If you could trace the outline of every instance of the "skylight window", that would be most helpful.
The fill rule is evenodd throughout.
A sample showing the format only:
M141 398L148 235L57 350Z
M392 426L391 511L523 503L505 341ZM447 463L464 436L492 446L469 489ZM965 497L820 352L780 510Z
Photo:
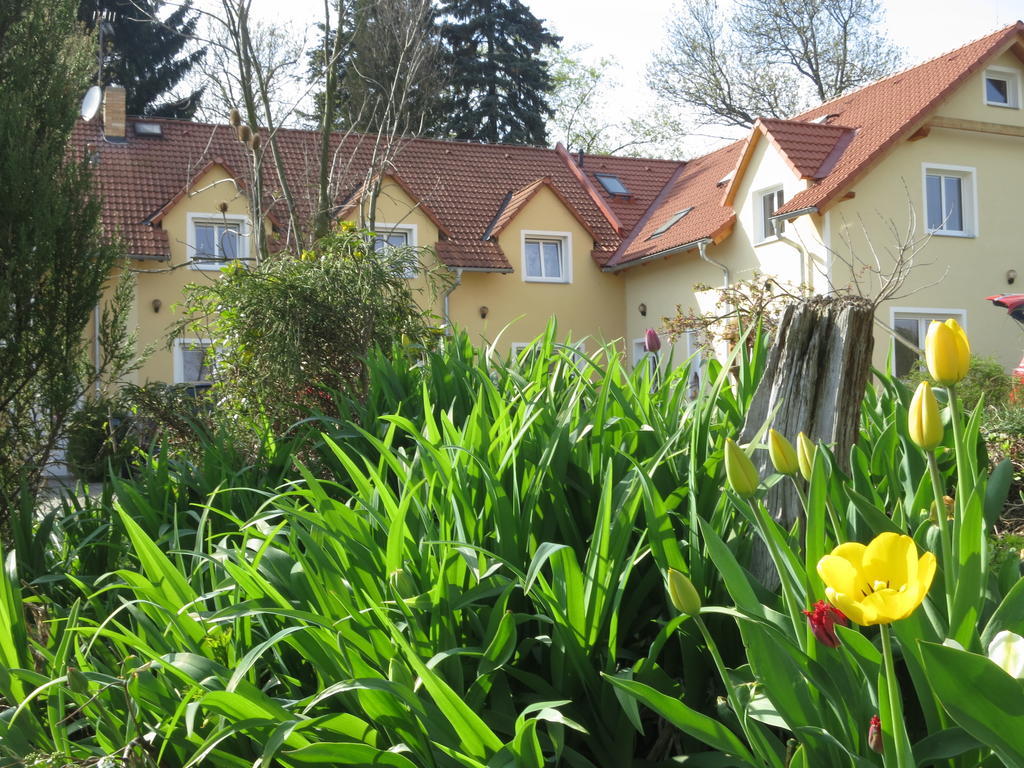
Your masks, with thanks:
M609 194L617 196L629 196L631 194L622 181L617 176L609 174L595 174L597 179Z
M666 232L691 211L694 210L692 206L677 212L672 215L667 222L658 227L647 239L650 240L658 237Z
M143 122L136 122L134 125L135 136L157 137L162 135L162 127L159 123Z

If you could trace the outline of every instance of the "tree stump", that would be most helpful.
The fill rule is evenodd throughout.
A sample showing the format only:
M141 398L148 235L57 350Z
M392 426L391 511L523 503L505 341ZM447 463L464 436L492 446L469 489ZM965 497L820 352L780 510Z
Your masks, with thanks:
M797 434L803 432L816 443L821 441L831 447L840 466L846 466L859 429L860 407L870 372L873 347L874 304L865 298L850 296L812 297L791 305L784 310L764 375L753 398L740 438L743 443L750 443L770 418L771 426L795 444ZM796 519L801 503L791 482L779 482L768 491L765 502L773 517L789 528ZM751 566L753 573L767 588L779 586L778 575L761 541L755 548ZM773 471L767 450L757 450L751 458L763 476Z

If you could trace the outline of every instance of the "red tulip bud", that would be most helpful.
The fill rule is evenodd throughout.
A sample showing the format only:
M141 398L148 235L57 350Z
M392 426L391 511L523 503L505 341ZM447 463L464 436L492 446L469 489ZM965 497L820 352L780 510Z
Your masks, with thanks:
M867 740L870 748L875 752L881 754L883 751L883 740L880 719L878 715L873 715L870 722Z
M645 352L656 353L661 347L661 341L659 336L654 329L647 329L645 336Z
M820 642L830 648L837 648L840 643L834 628L835 623L848 626L848 619L841 611L824 601L817 601L810 611L802 611L807 617L813 633Z

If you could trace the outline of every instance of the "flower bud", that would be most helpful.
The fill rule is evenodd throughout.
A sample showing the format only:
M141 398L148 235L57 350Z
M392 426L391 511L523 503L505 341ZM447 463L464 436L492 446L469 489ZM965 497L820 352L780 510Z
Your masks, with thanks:
M653 329L646 329L645 338L645 352L656 353L661 347L661 341L657 332Z
M818 600L810 611L803 611L814 634L818 641L830 648L837 648L841 643L833 627L837 623L848 627L848 618L838 609L824 601Z
M782 475L795 475L800 469L796 451L791 443L780 433L774 429L770 429L768 445L770 458L776 471Z
M942 442L944 430L939 413L938 405L930 384L926 381L921 381L910 403L908 424L910 437L913 442L921 448L927 451L932 451Z
M802 431L797 435L797 452L799 468L802 475L807 481L811 480L814 461L817 449L817 445L810 440Z
M674 569L669 568L667 575L667 586L670 599L674 608L681 613L687 615L698 615L701 607L701 600L695 588L686 575Z
M870 748L875 752L881 754L883 751L883 743L880 719L878 715L873 715L870 722L867 740Z
M930 374L937 383L944 385L954 385L966 376L970 363L970 348L966 334L956 320L951 318L942 323L934 321L930 324L926 337L925 346L926 362Z
M731 438L727 438L725 448L725 465L728 482L735 492L742 496L749 496L755 493L759 487L760 481L757 469L749 458L737 444Z

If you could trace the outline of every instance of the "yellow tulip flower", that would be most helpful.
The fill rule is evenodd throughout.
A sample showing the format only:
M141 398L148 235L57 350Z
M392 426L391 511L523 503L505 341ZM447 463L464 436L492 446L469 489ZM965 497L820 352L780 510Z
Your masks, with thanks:
M946 386L955 384L966 376L970 363L970 346L965 332L955 319L951 318L942 323L934 321L930 324L926 337L925 345L926 363L932 377L938 383Z
M867 545L853 542L841 544L818 562L817 571L826 586L826 598L852 621L861 625L887 624L908 617L922 602L932 582L936 568L936 557L929 551L918 557L917 547L911 537L885 531Z
M755 493L758 488L760 481L758 471L747 455L743 451L731 438L727 438L725 448L725 463L727 478L734 491L742 496L749 496Z
M928 381L921 381L913 397L910 405L908 422L910 438L917 445L927 451L933 450L942 442L944 430L939 413L938 405Z
M811 478L817 447L802 431L797 435L797 452L799 468L802 475L809 482Z

